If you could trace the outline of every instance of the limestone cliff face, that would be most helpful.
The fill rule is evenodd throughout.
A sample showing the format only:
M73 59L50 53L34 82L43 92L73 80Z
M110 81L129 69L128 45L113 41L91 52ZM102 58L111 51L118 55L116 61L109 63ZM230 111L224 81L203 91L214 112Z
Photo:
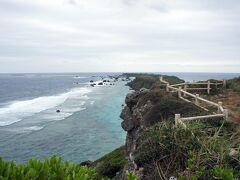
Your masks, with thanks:
M125 101L126 105L122 111L121 115L120 116L123 120L122 125L121 123L122 127L126 132L127 130L126 145L125 143L126 150L127 162L124 168L124 172L127 170L137 172L139 177L143 176L142 175L141 171L134 161L134 159L132 155L136 148L137 144L138 137L142 127L143 116L143 112L146 111L143 107L138 106L139 96L142 94L139 92L133 92L129 94L126 97ZM125 175L123 172L123 175L122 179L125 179ZM147 106L143 106L146 108L147 108ZM150 103L149 106L151 106Z
M173 121L175 113L179 113L183 115L196 115L204 113L201 109L188 103L180 101L175 97L170 94L168 94L162 90L152 90L142 89L139 91L135 91L127 95L125 101L126 105L122 111L120 116L123 120L121 125L124 130L127 131L126 143L125 146L126 150L127 162L124 168L124 172L127 170L135 172L139 177L139 179L144 179L144 170L135 163L133 155L134 151L141 145L141 141L140 136L144 129L153 125L156 123L161 121L165 119ZM124 173L121 179L125 179Z

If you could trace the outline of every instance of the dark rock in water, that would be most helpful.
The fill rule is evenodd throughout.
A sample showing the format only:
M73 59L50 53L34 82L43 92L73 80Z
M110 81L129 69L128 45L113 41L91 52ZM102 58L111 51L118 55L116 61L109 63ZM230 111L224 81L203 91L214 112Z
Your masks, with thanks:
M92 161L88 160L87 161L81 162L80 165L83 166L88 166L88 167L92 165L94 163Z
M90 80L91 83L95 81L91 80Z
M97 84L99 85L103 85L103 83L101 82L99 83Z
M110 82L110 80L107 80L107 82Z
M90 86L94 87L94 84L90 84Z
M103 82L107 82L107 80L103 80Z
M60 110L56 110L57 113L60 113Z

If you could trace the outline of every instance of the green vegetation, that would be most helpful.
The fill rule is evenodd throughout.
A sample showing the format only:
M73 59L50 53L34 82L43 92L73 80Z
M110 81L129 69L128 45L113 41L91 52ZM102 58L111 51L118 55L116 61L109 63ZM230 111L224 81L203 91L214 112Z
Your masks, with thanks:
M215 95L219 93L221 93L225 90L225 86L224 88L223 84L215 84L218 83L222 83L215 79L209 79L205 81L198 81L198 83L207 83L207 81L211 81L209 82L214 83L210 85L211 90L210 91L210 95ZM207 84L191 84L187 86L189 87L187 88L207 88ZM208 95L207 90L196 90L198 89L194 90L193 92L193 90L190 92L195 93Z
M41 180L45 179L58 180L72 180L76 179L85 180L96 180L100 178L98 174L95 169L70 163L67 161L62 161L62 159L58 157L54 156L49 159L50 160L46 159L43 161L38 160L34 159L30 160L27 164L17 164L14 162L6 162L2 159L0 157L0 179L2 180L7 179L26 180L30 179Z
M164 88L165 86L165 84L162 84L159 79L160 76L163 76L164 80L168 81L170 84L183 83L184 81L184 80L177 78L179 77L173 76L160 75L152 74L144 74L132 73L130 74L124 74L125 76L130 77L135 77L135 79L127 84L129 86L135 90L140 90L142 88L150 89L155 87L159 87Z
M159 78L150 76L147 76L143 77L137 77L132 81L127 84L128 85L135 90L140 90L142 88L150 89L151 88L154 86L157 86L161 84L159 80Z
M126 176L127 180L138 180L137 176L132 172L126 171Z
M233 89L235 91L240 92L240 77L238 77L228 80L227 81L227 88Z
M112 178L115 177L117 172L123 172L122 171L126 161L125 156L125 147L123 146L113 151L108 154L107 154L94 162L93 165L96 169L96 170L100 175L110 177L108 178ZM118 173L120 174L122 173Z
M189 123L186 130L180 127L176 127L172 122L166 121L157 124L146 130L142 134L141 139L143 142L134 154L136 163L140 166L143 167L146 174L146 179L166 179L172 176L178 177L180 179L229 179L240 178L240 148L239 144L240 130L238 126L218 120L193 122ZM230 155L230 154L233 149L235 153L234 155Z
M52 180L108 180L116 176L111 173L115 173L122 169L125 163L125 160L123 152L123 147L121 147L106 155L100 159L95 162L98 166L97 169L90 167L85 166L81 166L77 164L69 163L68 161L64 161L59 157L53 156L49 159L42 161L36 159L32 159L26 164L17 164L14 162L7 162L0 158L0 180L30 180L28 179L37 180L43 180L47 179ZM137 177L131 172L126 171L127 180L137 180ZM101 175L98 171L109 176L110 177L105 177ZM121 177L121 173L119 177Z
M137 106L140 108L144 106L149 101L151 102L152 106L152 107L145 112L143 116L143 122L144 126L148 127L153 125L156 123L165 119L167 119L174 122L174 118L175 114L180 114L184 117L192 116L205 115L207 114L204 110L190 103L188 103L178 99L170 94L165 92L164 90L155 89L153 90L152 90L147 93L143 93L139 95L138 100Z

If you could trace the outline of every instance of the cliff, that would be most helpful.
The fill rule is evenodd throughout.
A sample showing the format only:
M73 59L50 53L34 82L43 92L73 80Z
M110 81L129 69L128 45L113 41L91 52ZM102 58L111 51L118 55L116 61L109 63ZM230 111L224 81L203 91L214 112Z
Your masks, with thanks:
M165 84L162 84L159 80L160 75L151 74L140 74L128 73L129 74L124 74L124 76L128 77L126 78L135 77L133 81L129 82L127 85L131 87L132 89L137 91L141 89L141 88L145 88L149 89L158 87L159 88L164 88L165 86ZM161 75L161 76L171 84L183 83L185 81L175 76L173 76Z
M136 171L139 175L139 177L144 177L143 171L134 161L133 155L138 149L142 145L142 141L141 137L145 129L151 127L159 122L168 121L174 123L174 114L179 113L186 116L191 115L201 115L206 113L201 109L196 106L193 106L192 104L180 101L175 97L171 95L166 93L162 90L149 90L143 89L140 91L135 91L127 95L126 99L125 101L126 105L122 111L121 116L120 116L123 120L122 124L122 128L127 132L126 143L125 148L126 146L126 155L128 159L126 164L124 168L126 170Z
M127 160L122 173L122 179L125 179L125 171L130 171L135 172L139 179L167 179L172 176L184 179L199 178L221 177L226 176L231 179L235 176L239 176L240 164L236 158L240 158L239 148L240 140L240 132L238 127L230 123L227 123L220 119L213 119L209 121L196 122L189 125L187 130L174 126L174 114L180 114L185 117L206 114L206 112L191 103L183 102L173 95L168 93L163 90L161 84L158 83L158 78L154 76L142 76L127 84L135 90L126 96L125 101L126 105L123 109L121 114L122 122L122 127L127 133L125 148ZM146 90L146 85L151 88ZM206 156L201 156L204 151ZM174 79L178 82L182 80ZM218 150L219 146L221 150Z

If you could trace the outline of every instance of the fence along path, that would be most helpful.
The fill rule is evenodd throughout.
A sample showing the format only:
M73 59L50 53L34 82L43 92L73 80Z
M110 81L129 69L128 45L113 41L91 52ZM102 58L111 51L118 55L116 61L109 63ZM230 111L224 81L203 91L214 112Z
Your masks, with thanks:
M189 90L188 85L207 85L207 88L190 88L190 90L207 90L207 93L210 94L211 86L212 85L216 85L216 88L220 83L224 87L226 86L226 82L225 80L220 82L212 83L209 81L205 82L183 83L178 84L170 85L170 83L164 80L163 81L163 77L160 77L160 82L166 84L166 91L169 92L177 92L179 98L185 101L190 103L194 103L197 106L209 112L210 112L208 109L200 105L200 102L202 102L209 105L214 107L217 111L216 113L214 112L210 115L201 116L187 117L183 117L182 118L180 114L175 114L175 123L178 124L182 125L185 127L184 121L189 121L193 120L206 119L212 118L221 117L225 118L227 121L228 117L228 110L223 108L222 103L223 102L220 102L216 103L205 99L200 97L199 94L193 94L189 92L186 91ZM185 98L188 96L194 98L194 102L193 102L188 99ZM181 87L184 86L184 88Z

